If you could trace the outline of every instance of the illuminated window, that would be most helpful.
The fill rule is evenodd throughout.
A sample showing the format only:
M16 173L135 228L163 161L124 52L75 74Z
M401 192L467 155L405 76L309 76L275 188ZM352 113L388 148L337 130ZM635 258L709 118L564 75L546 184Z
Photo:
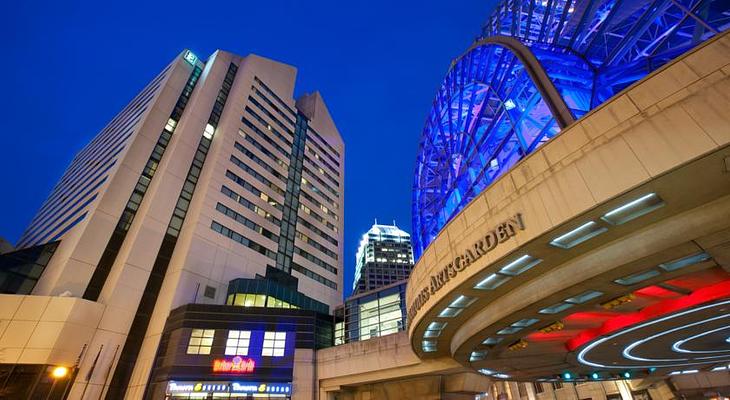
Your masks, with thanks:
M228 338L226 344L225 355L248 355L248 351L250 342L251 331L241 331L231 330L228 334Z
M189 344L187 350L187 354L198 354L205 355L209 354L212 346L214 334L215 331L211 329L193 329L191 333Z
M284 355L285 342L286 338L286 332L265 332L262 352L262 356L269 356L280 357Z

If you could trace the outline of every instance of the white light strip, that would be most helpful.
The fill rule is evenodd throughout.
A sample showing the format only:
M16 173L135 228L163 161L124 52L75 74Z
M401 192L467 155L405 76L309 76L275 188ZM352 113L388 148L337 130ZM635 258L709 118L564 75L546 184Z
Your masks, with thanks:
M594 221L590 221L586 223L562 235L552 240L554 241L551 242L557 242L562 241L562 240L575 234L575 232L579 231L585 228L593 225L596 224Z
M719 331L726 330L730 329L730 326L726 326L715 329L695 335L685 339L680 340L676 342L672 345L672 349L676 352L683 353L718 353L722 352L727 354L730 350L718 350L694 351L686 350L681 348L682 345L687 342L706 335L714 333Z
M644 365L640 366L632 365L604 365L586 360L586 354L598 345L622 335L645 327L657 323L706 309L728 304L730 304L730 300L722 302L711 304L677 313L655 320L650 321L616 333L598 340L588 345L578 353L577 360L584 365L600 368L613 368L618 369L635 368L639 367L644 368L650 368L652 367L659 368L679 366L698 365L707 364L707 361L703 362L663 365Z
M643 196L609 212L603 215L605 216L602 217L610 217L636 205L649 198L657 196L655 193L650 193L648 194Z
M703 324L707 322L730 317L730 314L723 315L700 321L673 328L642 339L638 340L625 348L622 353L624 357L636 361L648 362L665 361L688 361L688 359L681 358L679 359L651 359L633 356L630 353L635 347L662 336L691 327Z

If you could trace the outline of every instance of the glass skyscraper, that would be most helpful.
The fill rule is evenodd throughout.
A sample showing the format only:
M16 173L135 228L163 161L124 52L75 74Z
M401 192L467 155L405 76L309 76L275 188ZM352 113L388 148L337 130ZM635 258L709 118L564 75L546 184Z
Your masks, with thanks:
M370 291L400 281L407 279L413 266L413 254L410 234L393 225L381 225L376 222L362 237L356 255L356 265L353 286L353 294L357 294Z

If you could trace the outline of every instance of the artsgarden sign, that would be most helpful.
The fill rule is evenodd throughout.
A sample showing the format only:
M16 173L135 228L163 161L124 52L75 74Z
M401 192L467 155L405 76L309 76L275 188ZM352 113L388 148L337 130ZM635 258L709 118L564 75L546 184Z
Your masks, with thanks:
M430 277L428 286L424 287L417 292L415 299L411 304L408 310L408 321L412 321L416 314L428 300L448 282L484 255L517 234L517 232L525 229L521 214L517 213L512 217L499 224L470 246L465 249L444 267Z

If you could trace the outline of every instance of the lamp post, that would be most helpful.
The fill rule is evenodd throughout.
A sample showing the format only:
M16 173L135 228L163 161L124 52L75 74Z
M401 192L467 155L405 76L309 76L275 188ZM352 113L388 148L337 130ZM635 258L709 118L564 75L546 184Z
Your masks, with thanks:
M48 400L53 392L55 388L57 381L66 377L69 371L68 367L62 366L57 366L52 369L51 374L52 379L53 377L53 382L51 387L45 399Z

